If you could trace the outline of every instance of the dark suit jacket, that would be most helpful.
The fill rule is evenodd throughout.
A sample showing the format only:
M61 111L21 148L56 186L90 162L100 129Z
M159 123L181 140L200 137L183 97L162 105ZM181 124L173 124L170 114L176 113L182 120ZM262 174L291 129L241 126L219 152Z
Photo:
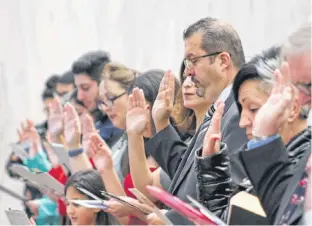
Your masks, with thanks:
M211 121L206 118L201 127L194 136L188 148L181 140L179 136L172 126L169 126L158 133L146 143L146 148L162 168L169 176L172 180L169 190L169 192L183 200L188 201L186 196L189 195L197 199L197 193L195 167L194 163L196 150L202 149L204 137ZM239 114L232 92L225 103L225 111L222 119L222 123L221 127L222 131L222 142L227 143L229 148L229 154L231 159L231 151L238 150L241 145L247 142L247 138L244 130L239 128ZM166 214L171 221L175 224L181 225L184 224L193 224L184 217L180 215L174 210L170 210ZM235 166L239 164L233 156L233 170L235 173Z
M270 224L280 224L281 219L284 212L290 201L292 195L297 187L302 175L309 157L311 153L310 149L311 145L309 141L302 147L306 150L295 169L288 156L286 149L281 139L280 138L268 144L255 149L239 153L241 157L242 162L247 174L253 185L269 220ZM298 224L303 214L303 202L295 211L290 220L292 224Z

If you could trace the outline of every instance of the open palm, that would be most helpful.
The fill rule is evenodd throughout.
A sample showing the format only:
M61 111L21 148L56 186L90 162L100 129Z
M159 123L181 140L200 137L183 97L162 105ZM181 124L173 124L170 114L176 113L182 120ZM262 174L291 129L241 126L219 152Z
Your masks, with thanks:
M129 97L128 106L128 110L126 118L126 124L127 132L128 134L133 133L140 135L142 135L144 132L146 128L148 121L149 110L146 107L145 99L143 91L137 88L135 88L132 93Z
M90 137L90 143L89 141L90 148L94 153L93 157L92 158L97 169L98 170L101 172L112 169L113 167L113 162L111 153L110 149L102 138L97 134L92 134Z
M63 108L59 100L60 99L53 99L49 106L48 123L48 129L50 133L51 136L55 138L56 137L63 133L64 125L63 121L64 119Z
M169 122L169 118L172 110L173 109L174 99L175 80L174 76L171 71L167 71L164 76L162 80L160 85L158 94L153 106L152 112L152 116L156 126L165 122Z
M213 115L210 125L205 135L203 146L202 157L206 157L212 155L216 153L220 150L221 130L221 122L224 111L224 107L225 105L221 101L217 101L216 104L216 110Z
M276 80L272 89L270 96L267 101L260 109L257 113L253 125L253 134L256 136L270 136L278 133L280 128L284 124L288 117L290 112L290 108L294 99L294 91L291 86L290 79L289 68L288 63L284 62L282 65L280 70L275 70L275 76Z
M84 114L84 115L80 117L81 122L82 136L83 136L82 145L85 152L88 156L89 157L93 157L92 152L90 149L90 144L89 146L91 134L92 135L97 133L92 117L88 114Z
M69 149L75 149L80 147L81 133L81 127L78 115L74 107L69 104L66 104L65 108L64 106L64 135L65 141Z

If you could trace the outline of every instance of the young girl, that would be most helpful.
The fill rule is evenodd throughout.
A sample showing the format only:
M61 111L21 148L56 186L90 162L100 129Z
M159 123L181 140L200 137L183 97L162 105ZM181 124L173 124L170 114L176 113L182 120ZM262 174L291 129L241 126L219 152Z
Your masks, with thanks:
M68 180L65 187L66 202L67 208L67 215L70 220L72 225L113 225L118 224L116 220L110 215L106 213L100 209L90 208L85 207L72 203L71 200L91 200L92 198L87 196L79 191L77 188L82 188L87 190L97 196L101 197L100 191L104 191L105 189L101 176L97 171L93 170L86 170L84 171L80 171L72 175Z

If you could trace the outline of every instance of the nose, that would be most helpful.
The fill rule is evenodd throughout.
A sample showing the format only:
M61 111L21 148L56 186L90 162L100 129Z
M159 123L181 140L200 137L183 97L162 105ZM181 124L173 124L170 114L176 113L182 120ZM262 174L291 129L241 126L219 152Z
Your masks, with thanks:
M252 126L252 119L251 115L246 112L247 111L242 110L239 123L240 128L246 128Z
M184 81L182 85L183 85L184 88L189 88L193 86L194 84L192 80L191 76L187 76Z
M187 66L189 67L185 67L184 73L188 76L193 76L195 74L194 71L193 67Z
M70 203L69 203L66 208L66 211L68 215L73 215L75 213L74 206Z

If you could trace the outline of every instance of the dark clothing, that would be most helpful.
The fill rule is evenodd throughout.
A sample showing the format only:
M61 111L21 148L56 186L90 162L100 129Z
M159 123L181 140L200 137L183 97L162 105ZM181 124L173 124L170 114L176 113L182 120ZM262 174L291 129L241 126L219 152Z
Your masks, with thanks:
M303 174L308 159L311 153L311 128L308 128L291 140L288 145L285 146L280 138L268 144L255 149L243 152L240 152L240 157L247 174L252 183L257 194L266 213L270 224L281 224L283 221L282 217L294 193L297 188ZM298 224L303 214L304 208L304 201L297 206L297 207L293 215L289 220L288 224ZM290 158L294 156L296 162ZM291 148L291 152L287 151Z
M92 113L92 114L95 120L95 126L98 131L99 129L99 133L103 140L105 140L105 141L109 147L113 147L111 146L116 143L116 142L122 135L124 131L113 126L112 122L110 120L107 115L102 113L100 110L97 110Z
M204 137L209 126L211 117L206 117L206 118L200 128L194 136L188 148L171 125L167 127L155 135L145 146L157 162L172 180L172 182L169 188L169 192L183 200L188 202L187 195L189 195L196 199L197 197L196 179L194 159L196 151L202 149ZM247 142L245 131L238 126L239 118L237 107L234 101L232 92L225 102L225 110L223 115L221 128L223 136L221 141L228 143L230 148L229 152L238 149L241 144ZM169 210L165 215L175 224L193 224L184 217L180 215L174 210ZM217 216L220 213L216 212Z

